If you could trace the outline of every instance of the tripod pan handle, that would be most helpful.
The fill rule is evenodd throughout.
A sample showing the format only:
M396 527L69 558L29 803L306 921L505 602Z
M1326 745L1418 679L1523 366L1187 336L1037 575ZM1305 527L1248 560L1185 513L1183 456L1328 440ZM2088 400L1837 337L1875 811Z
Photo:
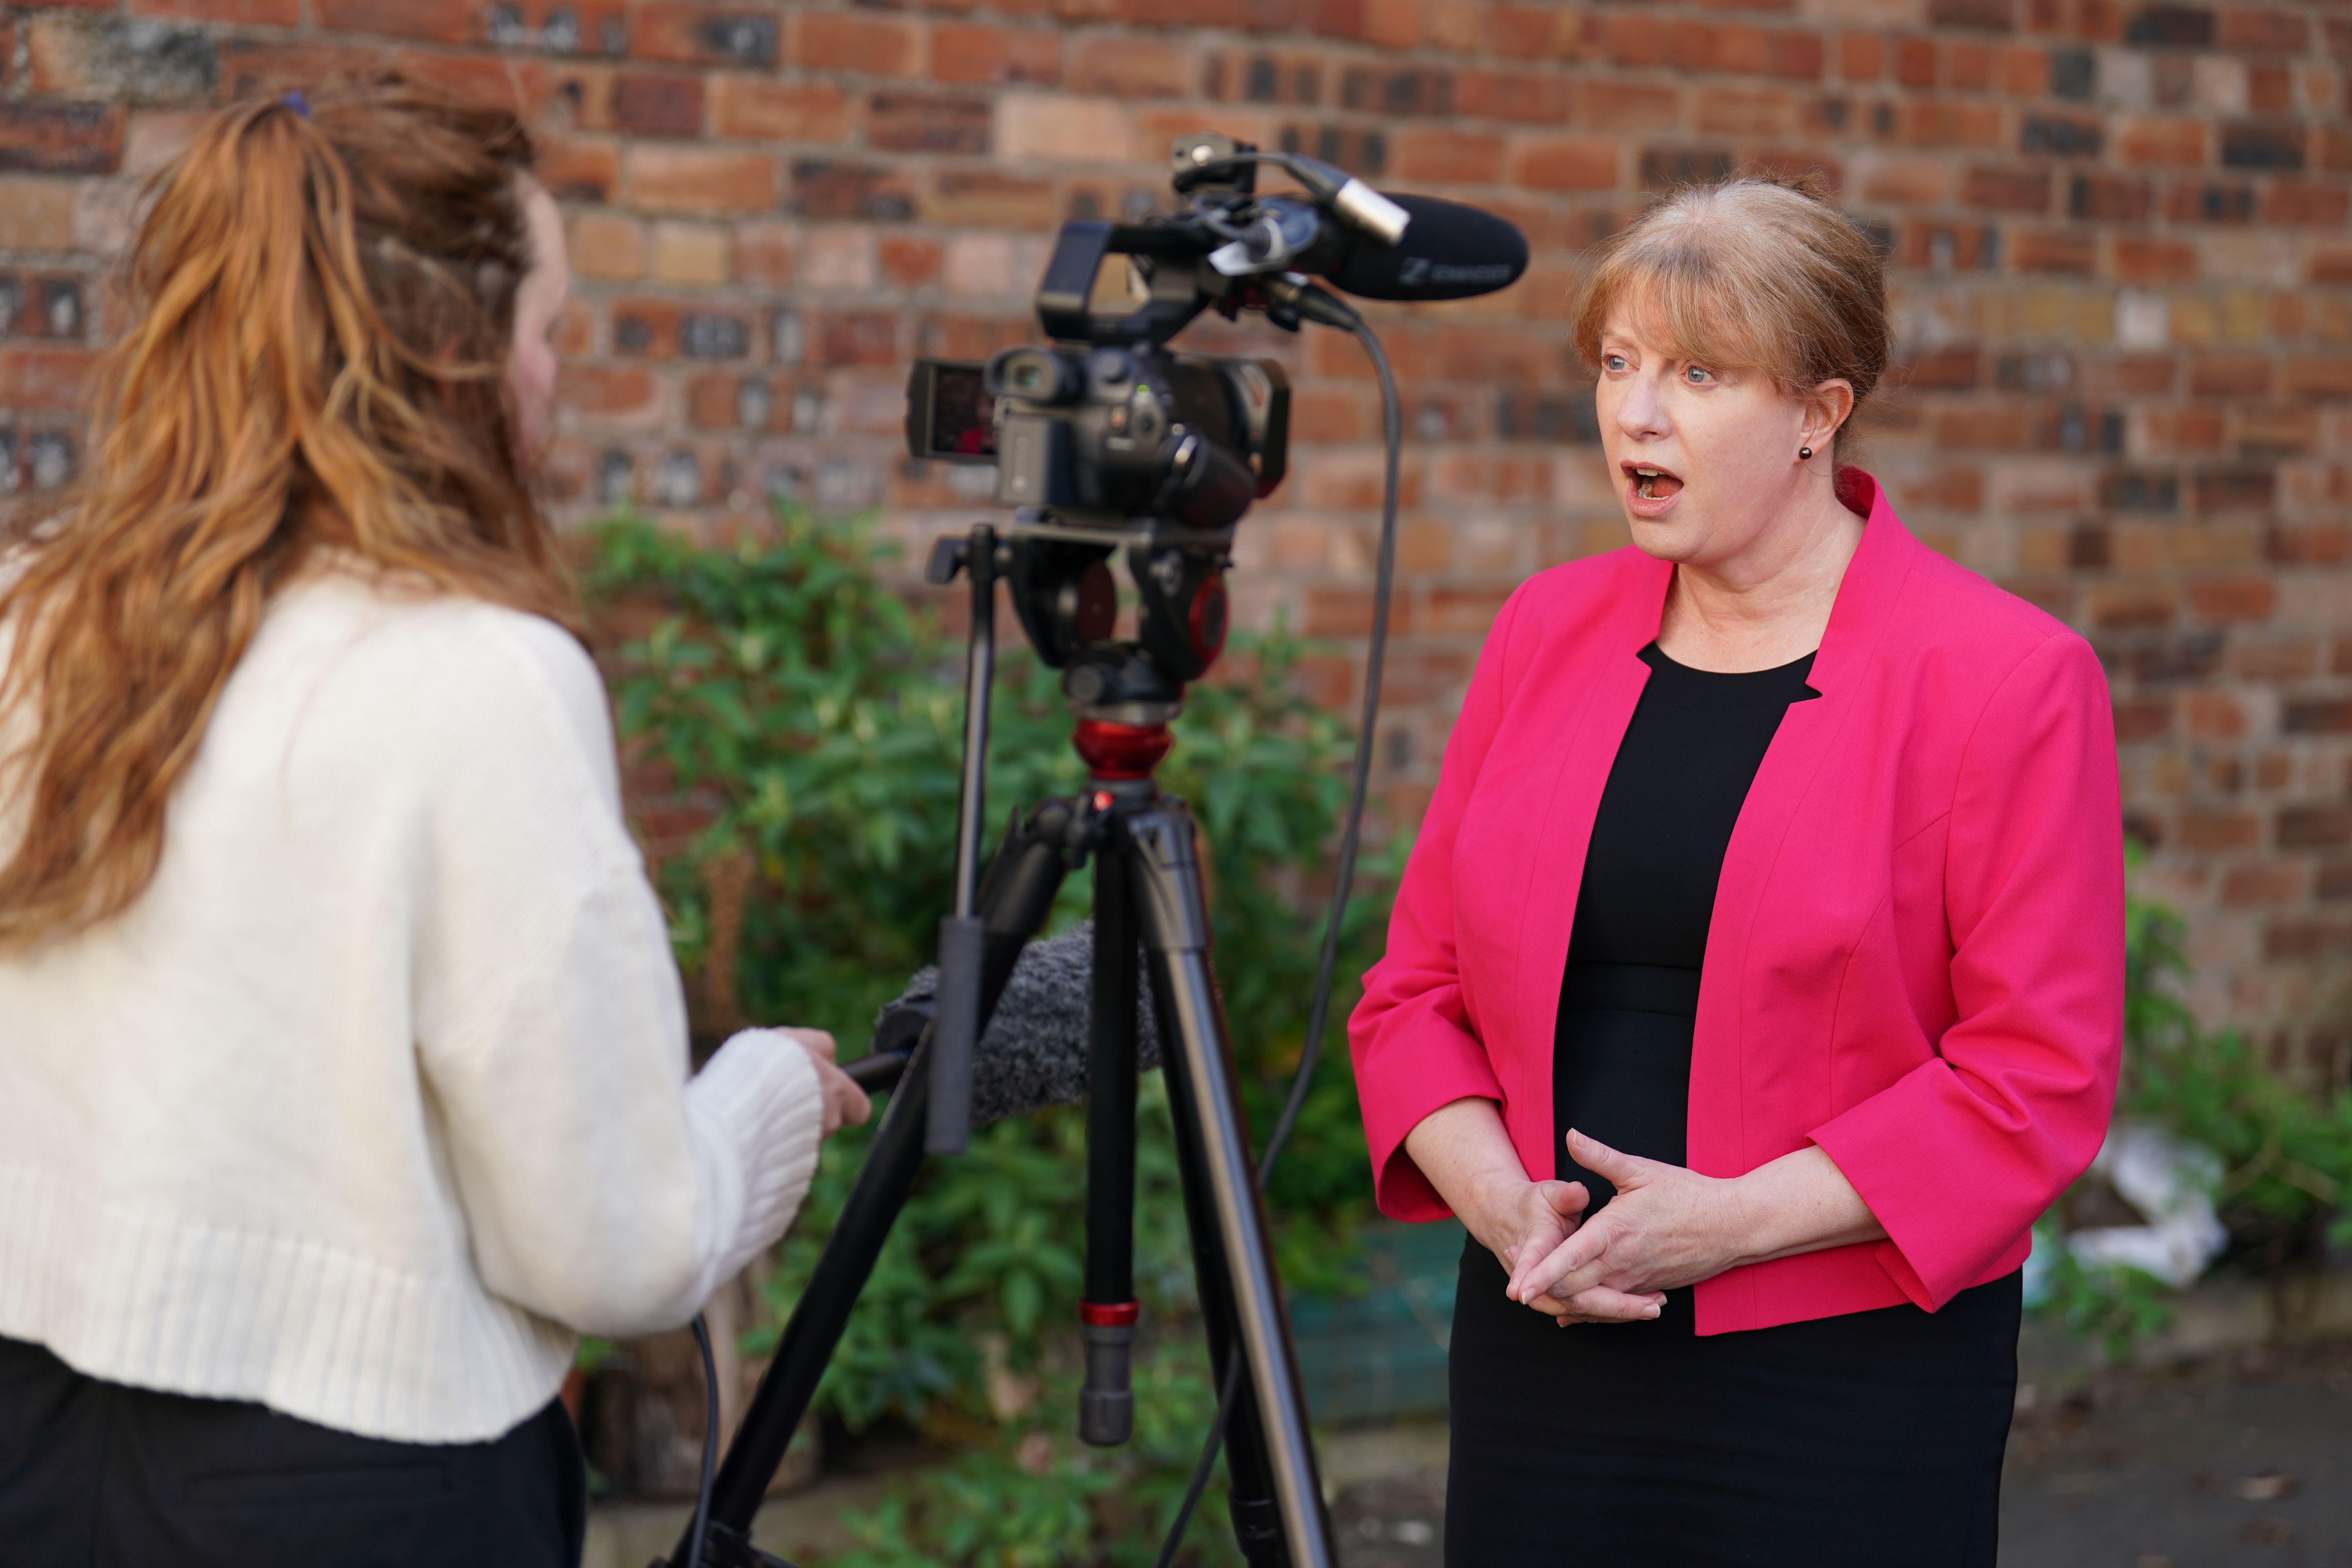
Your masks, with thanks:
M966 1151L970 1131L973 1057L979 1035L985 937L983 921L975 916L949 916L940 921L940 974L929 1068L930 1079L925 1147L929 1154L959 1154Z

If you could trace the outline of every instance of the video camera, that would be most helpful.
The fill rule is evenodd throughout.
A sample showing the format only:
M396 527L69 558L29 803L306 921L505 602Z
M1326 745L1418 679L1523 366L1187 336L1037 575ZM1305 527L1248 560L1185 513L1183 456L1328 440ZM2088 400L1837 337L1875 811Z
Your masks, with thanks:
M1033 644L1082 707L1166 706L1219 655L1228 621L1223 578L1232 531L1254 501L1271 493L1286 473L1290 385L1277 361L1175 353L1167 343L1205 310L1260 312L1292 331L1306 320L1358 331L1356 312L1308 278L1318 273L1349 292L1392 300L1455 299L1507 286L1525 270L1527 244L1512 225L1475 209L1421 196L1389 197L1321 162L1205 133L1176 138L1170 154L1175 189L1190 210L1130 225L1087 219L1063 226L1035 300L1049 345L1007 348L985 363L920 359L909 377L907 437L913 458L997 466L996 502L1020 510L1005 565L1014 605ZM1135 645L1109 642L1118 599L1107 558L1124 542L1142 609ZM1255 174L1265 163L1284 169L1307 195L1259 196Z

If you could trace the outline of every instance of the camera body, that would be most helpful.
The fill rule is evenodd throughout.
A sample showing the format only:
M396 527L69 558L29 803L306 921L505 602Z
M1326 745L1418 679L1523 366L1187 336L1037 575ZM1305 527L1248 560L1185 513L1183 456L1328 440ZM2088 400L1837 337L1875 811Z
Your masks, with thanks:
M1146 342L1006 348L986 363L919 360L909 384L909 454L932 460L996 464L998 504L1041 510L1066 522L1115 527L1150 517L1201 531L1228 529L1281 481L1286 464L1289 385L1276 362L1177 353Z

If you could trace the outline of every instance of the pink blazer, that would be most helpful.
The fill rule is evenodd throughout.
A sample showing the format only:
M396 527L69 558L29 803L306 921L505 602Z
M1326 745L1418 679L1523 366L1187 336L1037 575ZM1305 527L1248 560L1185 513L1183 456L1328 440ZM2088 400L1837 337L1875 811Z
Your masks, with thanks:
M1711 1335L1915 1301L1927 1310L2021 1266L2033 1222L2095 1156L2109 1121L2120 1055L2125 929L2117 767L2107 683L2088 644L2055 620L1919 544L1867 475L1846 469L1840 488L1868 516L1809 678L1820 699L1791 705L1761 764L1729 840L1707 939L1695 1031L1686 1146L1691 1169L1726 1178L1817 1143L1852 1183L1892 1238L1736 1268L1696 1286L1696 1331ZM1427 1113L1465 1096L1496 1100L1526 1170L1544 1178L1556 1168L1551 1087L1555 1017L1586 847L1607 775L1649 673L1636 654L1657 636L1672 566L1627 549L1540 573L1507 601L1486 640L1398 895L1384 957L1371 970L1349 1029L1381 1209L1402 1220L1436 1220L1449 1212L1402 1145Z

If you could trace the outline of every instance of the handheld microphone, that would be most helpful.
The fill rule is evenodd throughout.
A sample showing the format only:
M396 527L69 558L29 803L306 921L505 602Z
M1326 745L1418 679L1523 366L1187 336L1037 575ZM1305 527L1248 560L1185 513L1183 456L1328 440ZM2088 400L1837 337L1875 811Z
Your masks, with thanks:
M1090 921L1050 940L1031 942L1024 949L973 1056L971 1121L974 1127L1034 1110L1085 1101L1087 1097L1091 1018L1093 937ZM938 969L929 966L911 977L904 993L879 1014L869 1054L843 1067L869 1091L887 1089L931 1018L938 985ZM1149 984L1139 986L1139 1066L1145 1071L1160 1067L1160 1056Z
M1507 288L1523 275L1530 256L1525 236L1507 219L1465 205L1423 195L1400 195L1386 198L1409 219L1394 244L1332 220L1318 205L1278 195L1262 199L1244 235L1210 255L1211 265L1228 277L1295 270L1320 275L1340 291L1363 298L1409 302L1467 298Z

